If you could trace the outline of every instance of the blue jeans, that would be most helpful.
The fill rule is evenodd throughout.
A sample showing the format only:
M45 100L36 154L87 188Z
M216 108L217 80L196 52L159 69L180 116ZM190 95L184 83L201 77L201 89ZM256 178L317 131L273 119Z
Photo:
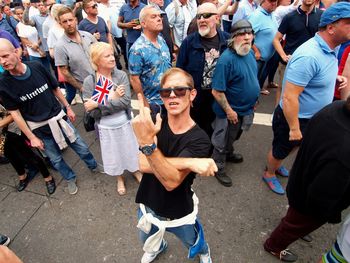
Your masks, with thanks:
M64 84L66 91L66 100L70 105L73 100L75 98L77 89L67 82L64 83Z
M59 148L52 135L50 136L44 136L40 138L44 143L44 147L45 153L50 159L53 165L60 173L65 180L69 181L74 180L76 176L72 169L67 165L62 156L61 150ZM76 138L76 142L70 143L67 137L66 140L68 144L79 156L86 164L90 170L97 168L97 163L94 158L88 147L69 120L67 121L71 127L73 127Z
M197 232L194 226L196 225L184 225L178 227L165 229L167 230L165 231L172 233L176 236L177 236L187 249L188 249L194 245L197 239ZM158 231L158 227L154 225L152 225L150 232L147 234L144 232L140 230L139 233L139 237L142 243L144 244L148 237L152 235ZM202 247L199 251L199 254L207 254L208 252L208 245L206 241L204 241L204 245ZM167 221L167 219L163 217L157 216L150 208L146 207L146 211L150 213L155 217L161 220ZM142 212L140 208L138 210L138 218L139 220L142 216ZM164 245L164 240L162 243L162 248ZM198 219L197 217L197 221L199 221Z

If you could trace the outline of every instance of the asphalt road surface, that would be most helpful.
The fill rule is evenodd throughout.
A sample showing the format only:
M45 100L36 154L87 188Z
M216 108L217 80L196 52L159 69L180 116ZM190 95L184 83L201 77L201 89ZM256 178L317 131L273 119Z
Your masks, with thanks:
M77 174L79 192L73 196L69 195L62 177L54 171L51 171L58 185L56 192L51 197L47 196L43 178L39 175L32 181L25 191L18 193L15 188L18 178L13 168L9 165L0 165L0 232L10 236L12 241L9 247L26 263L90 263L105 262L128 263L139 262L143 252L138 238L136 226L136 214L137 206L134 201L138 185L130 174L126 175L127 196L119 197L116 191L116 179L104 174L92 174L72 150L68 149L64 153L64 157ZM255 123L249 131L243 134L240 140L235 144L236 150L245 156L242 164L228 164L227 171L233 180L233 186L228 188L219 184L215 178L196 178L193 188L200 200L199 209L200 220L203 224L206 238L210 246L213 262L218 263L271 263L279 261L263 250L262 244L287 210L286 196L280 196L271 192L261 179L265 163L266 154L271 144L272 132L270 125L270 117L274 103L274 91L270 95L261 98ZM299 240L289 248L300 256L298 262L317 262L321 254L327 250L335 239L339 225L326 225L312 234L314 241L309 243ZM169 248L154 262L161 263L180 263L193 262L187 259L187 251L177 239L167 232L166 238L169 242ZM101 160L99 145L94 133L85 133L81 121L83 105L79 103L73 107L78 116L76 126L94 154L97 160ZM290 169L294 155L284 163ZM281 179L284 187L288 179ZM194 262L199 262L197 257Z

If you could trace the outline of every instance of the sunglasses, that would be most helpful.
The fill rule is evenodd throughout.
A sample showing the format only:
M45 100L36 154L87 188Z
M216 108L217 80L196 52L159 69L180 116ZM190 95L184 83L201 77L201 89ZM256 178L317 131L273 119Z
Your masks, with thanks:
M192 88L190 87L182 87L178 86L178 87L165 88L161 88L159 91L161 97L164 98L169 98L171 94L172 90L176 96L176 97L180 97L185 96L187 90L192 90Z
M95 4L89 7L92 8L96 9L98 6L99 5Z
M218 15L215 13L204 13L200 14L197 14L196 16L197 20L201 19L201 17L204 17L202 18L207 19L214 15Z

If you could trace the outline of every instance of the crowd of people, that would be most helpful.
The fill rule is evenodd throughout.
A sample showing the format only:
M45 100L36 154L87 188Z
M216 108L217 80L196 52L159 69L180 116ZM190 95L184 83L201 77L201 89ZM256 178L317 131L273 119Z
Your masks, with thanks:
M55 169L66 181L68 194L74 195L79 191L76 174L63 158L63 152L68 146L72 148L92 173L105 173L116 178L116 191L121 196L127 193L124 180L125 171L131 172L139 184L135 202L141 205L137 214L140 237L143 247L142 263L151 262L169 246L164 237L165 231L175 234L188 250L188 259L199 257L201 263L213 262L203 228L198 218L198 198L191 187L196 176L214 176L225 188L233 185L231 176L225 169L227 162L243 163L244 157L234 149L234 143L252 127L255 112L261 95L270 95L270 88L277 88L272 122L273 140L262 179L273 193L283 195L287 192L289 207L286 215L263 245L265 250L282 261L293 262L299 257L288 249L289 245L299 238L312 242L310 233L324 224L341 222L341 212L350 206L350 74L350 2L299 0L292 2L288 0L227 0L223 1L205 0L198 2L194 0L109 0L57 1L51 0L33 1L3 0L0 15L0 125L2 129L0 147L1 162L11 164L20 178L16 190L23 191L38 172L42 173L49 196L55 193L56 183L49 170ZM101 164L97 163L94 156L74 125L76 117L71 105L80 99L84 106L84 123L89 122L100 143ZM350 220L346 219L332 250L323 256L320 262L350 262ZM0 246L0 262L21 262L12 252ZM299 150L291 171L282 165L284 159L294 150ZM131 106L131 99L133 92L137 97L140 112L135 118ZM289 178L286 192L276 175ZM9 237L0 234L0 244L6 246L10 241Z

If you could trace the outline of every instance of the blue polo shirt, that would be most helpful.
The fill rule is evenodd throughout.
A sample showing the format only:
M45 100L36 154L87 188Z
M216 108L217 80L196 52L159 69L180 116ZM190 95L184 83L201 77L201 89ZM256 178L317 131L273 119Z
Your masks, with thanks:
M19 40L19 39L16 32L15 33L14 27L15 29L18 23L15 19L11 16L9 20L11 24L11 26L8 22L5 14L2 14L3 18L0 21L0 29L2 29L10 33L15 39Z
M305 88L299 97L299 112L298 117L309 119L325 106L332 102L334 93L334 89L338 70L336 52L330 48L320 35L317 32L315 36L300 46L293 54L291 59L288 63L286 68L283 82L282 97L284 92L285 82L286 81ZM282 98L279 104L283 109Z
M129 2L122 6L120 10L119 17L123 17L124 19L124 23L126 23L131 21L134 19L138 19L139 17L140 12L146 5L140 2L139 3L135 8L132 8ZM128 43L134 43L139 36L141 35L141 31L139 30L135 30L131 28L127 28L129 29L126 29L127 34L127 38L126 39Z
M267 62L271 58L275 51L274 47L272 43L278 28L278 24L275 18L272 14L268 12L260 6L250 15L248 20L252 25L254 32L255 36L254 43L260 51L261 55L261 60Z
M155 104L162 105L163 103L161 99L158 91L160 88L160 83L162 75L171 67L171 62L169 50L164 39L162 37L158 36L157 40L159 44L159 48L155 47L142 33L141 35L136 41L131 48L129 52L129 73L132 75L139 75L141 81L143 92L147 100L151 104Z
M239 116L243 116L251 114L260 94L260 88L257 76L257 65L253 51L252 51L245 56L240 56L230 48L227 48L220 57L216 65L212 81L212 89L224 92L229 104L234 111L236 111ZM215 99L213 106L213 110L218 118L226 118L226 113Z

